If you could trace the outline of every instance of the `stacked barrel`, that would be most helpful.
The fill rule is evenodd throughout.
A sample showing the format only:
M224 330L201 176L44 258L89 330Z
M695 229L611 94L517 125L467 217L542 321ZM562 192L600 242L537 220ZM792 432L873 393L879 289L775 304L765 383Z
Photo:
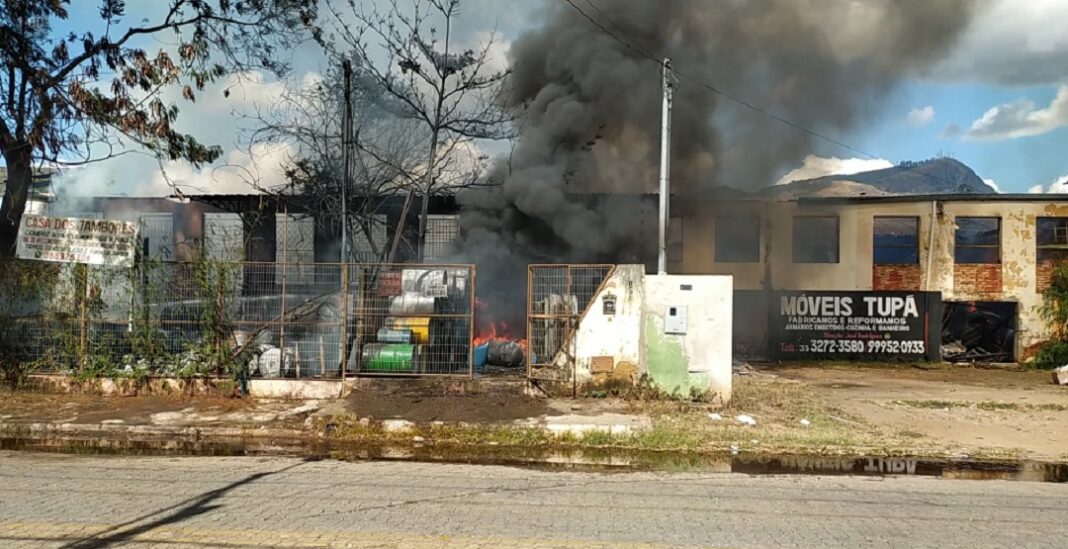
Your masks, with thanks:
M388 303L388 314L382 318L373 341L363 345L361 352L361 370L369 373L390 374L445 374L458 373L467 367L467 355L470 343L470 319L464 317L471 307L467 269L412 269L380 274L378 297Z

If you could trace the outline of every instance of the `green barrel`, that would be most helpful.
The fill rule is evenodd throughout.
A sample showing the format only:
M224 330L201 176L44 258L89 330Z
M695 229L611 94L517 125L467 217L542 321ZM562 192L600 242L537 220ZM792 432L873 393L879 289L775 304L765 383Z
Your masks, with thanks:
M419 350L419 345L405 344L374 343L363 346L361 357L361 369L366 372L383 373L414 373Z

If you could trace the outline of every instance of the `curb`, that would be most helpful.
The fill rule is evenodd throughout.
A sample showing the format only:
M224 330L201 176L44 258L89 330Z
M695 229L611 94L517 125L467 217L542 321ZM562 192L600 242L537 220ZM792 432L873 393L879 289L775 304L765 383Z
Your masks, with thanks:
M71 423L0 423L0 436L11 437L42 437L52 435L129 435L183 437L198 439L214 437L231 439L236 438L277 439L302 439L314 437L314 433L302 430L241 427L199 427L191 426L175 427L152 425L132 425L89 423L85 424Z

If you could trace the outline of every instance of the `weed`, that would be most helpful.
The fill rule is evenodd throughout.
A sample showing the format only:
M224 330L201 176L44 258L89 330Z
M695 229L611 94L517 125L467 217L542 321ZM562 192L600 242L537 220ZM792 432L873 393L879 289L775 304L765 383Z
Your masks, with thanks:
M894 404L913 408L928 409L949 409L953 408L966 407L970 406L969 404L956 401L938 400L897 400L891 402Z
M985 411L1068 411L1068 405L1054 404L1033 404L991 401L970 402L966 401L926 400L898 400L889 402L894 405L923 409L942 409L973 408Z
M1068 264L1058 262L1053 269L1050 284L1043 293L1043 302L1039 310L1041 316L1046 322L1052 337L1041 346L1032 363L1033 367L1041 369L1050 369L1058 367L1068 362Z

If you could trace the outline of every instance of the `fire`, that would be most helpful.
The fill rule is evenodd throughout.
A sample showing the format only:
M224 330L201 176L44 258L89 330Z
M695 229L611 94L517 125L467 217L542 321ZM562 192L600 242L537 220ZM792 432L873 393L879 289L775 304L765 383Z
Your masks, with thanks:
M486 319L478 322L479 328L476 336L473 340L474 346L480 346L487 343L495 341L517 341L525 352L527 348L527 340L516 336L521 330L513 330L509 323L502 321L498 321L492 320L494 315L489 310L490 308L487 303L481 300L476 297L475 304L476 308L476 312L481 319Z
M514 336L507 322L490 322L480 329L473 342L476 347L494 341L517 341L524 350L528 347L526 339L521 339Z

